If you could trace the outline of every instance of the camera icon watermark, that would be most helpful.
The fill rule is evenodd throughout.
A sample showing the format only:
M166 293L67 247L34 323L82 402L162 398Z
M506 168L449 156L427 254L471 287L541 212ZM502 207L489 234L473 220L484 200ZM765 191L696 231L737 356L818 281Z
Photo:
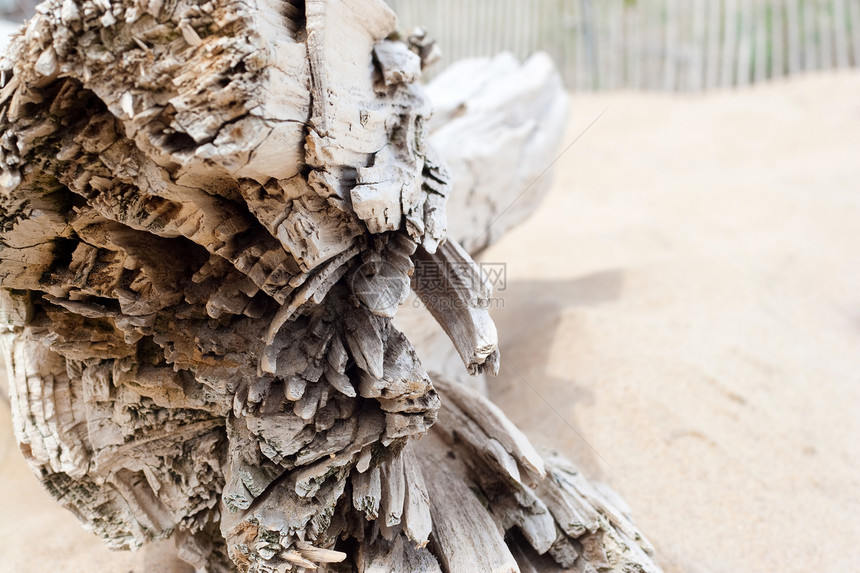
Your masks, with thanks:
M397 308L408 296L410 289L410 277L392 264L382 260L364 262L352 273L351 286L353 294L376 315L390 317L394 316Z

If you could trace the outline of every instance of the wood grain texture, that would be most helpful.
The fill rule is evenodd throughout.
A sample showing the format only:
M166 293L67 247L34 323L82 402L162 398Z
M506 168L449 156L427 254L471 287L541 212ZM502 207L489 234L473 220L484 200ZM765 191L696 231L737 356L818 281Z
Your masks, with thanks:
M584 536L563 537L535 490L545 471L543 460L504 415L480 396L439 379L449 398L446 406L409 339L392 324L398 306L432 269L442 282L427 310L446 332L470 373L495 373L499 364L496 331L483 302L491 287L465 248L446 236L446 205L452 181L443 156L484 152L508 171L545 161L560 139L545 123L565 115L560 80L546 59L488 68L484 81L443 87L472 94L523 77L524 87L485 101L458 142L447 140L440 155L429 132L431 100L417 82L436 53L425 35L397 36L395 15L381 0L233 1L48 0L0 62L0 289L14 426L23 454L48 491L113 548L127 549L172 536L180 557L200 571L282 572L311 570L414 571L518 570L508 532L518 527L534 552L562 561L626 567L633 548L612 561L613 509L578 500L607 519ZM516 188L479 179L469 187L470 197L503 203ZM516 141L522 157L511 162L492 147L497 133ZM463 232L477 249L496 238ZM530 210L523 206L499 228L513 225ZM450 448L463 448L456 467L447 462ZM483 211L476 220L490 228L498 221ZM580 483L555 495L563 503ZM460 543L471 535L471 553ZM477 127L495 124L493 135Z

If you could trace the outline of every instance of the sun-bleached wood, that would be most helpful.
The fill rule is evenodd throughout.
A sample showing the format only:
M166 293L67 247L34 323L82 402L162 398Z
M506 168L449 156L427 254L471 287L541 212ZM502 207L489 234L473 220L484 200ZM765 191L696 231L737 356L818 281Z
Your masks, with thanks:
M536 207L548 189L552 178L552 168L566 124L568 101L560 77L551 60L545 53L536 53L521 64L511 54L505 53L492 58L475 58L454 63L435 78L427 89L435 110L429 126L431 144L439 149L451 172L453 190L448 205L449 234L473 254L495 242L511 228L526 218Z
M427 372L410 340L392 322L413 286L471 374L494 373L500 365L495 328L484 306L491 287L465 249L446 236L446 204L453 182L444 160L485 156L498 174L533 171L559 143L545 122L564 115L560 81L542 56L522 66L494 61L479 81L463 80L468 98L430 127L445 151L438 154L429 135L432 102L418 83L423 68L436 54L424 33L398 37L395 16L382 0L231 1L48 0L0 62L0 289L14 427L23 454L50 493L114 549L136 548L150 540L174 537L179 556L200 571L513 571L543 554L574 570L656 570L627 516L563 462L542 458L502 412L477 393ZM477 197L501 205L518 192L519 179L477 178L466 186L470 199L455 207L466 211ZM522 155L492 161L500 136ZM464 230L473 251L499 236ZM476 94L505 87L502 77L523 87L482 101ZM476 211L481 225L495 224L492 210ZM430 272L440 279L432 289L425 280Z

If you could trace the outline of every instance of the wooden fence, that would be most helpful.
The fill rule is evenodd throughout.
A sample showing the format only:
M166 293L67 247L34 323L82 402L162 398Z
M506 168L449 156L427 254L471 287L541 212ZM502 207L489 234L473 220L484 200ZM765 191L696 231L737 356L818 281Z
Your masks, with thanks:
M405 29L420 24L439 42L444 54L442 65L462 57L490 55L506 49L523 58L535 50L546 50L557 62L569 87L576 90L633 89L692 91L740 86L807 71L860 66L860 0L389 0Z

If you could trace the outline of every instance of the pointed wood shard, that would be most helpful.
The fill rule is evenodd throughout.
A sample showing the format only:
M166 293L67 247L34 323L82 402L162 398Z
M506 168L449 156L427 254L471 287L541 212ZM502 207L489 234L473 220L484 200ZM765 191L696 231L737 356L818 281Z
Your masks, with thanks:
M456 242L448 240L434 254L422 249L415 252L416 266L421 268L413 280L413 287L422 303L450 337L470 373L486 372L496 375L499 367L498 338L496 330L487 310L492 287L478 266Z

